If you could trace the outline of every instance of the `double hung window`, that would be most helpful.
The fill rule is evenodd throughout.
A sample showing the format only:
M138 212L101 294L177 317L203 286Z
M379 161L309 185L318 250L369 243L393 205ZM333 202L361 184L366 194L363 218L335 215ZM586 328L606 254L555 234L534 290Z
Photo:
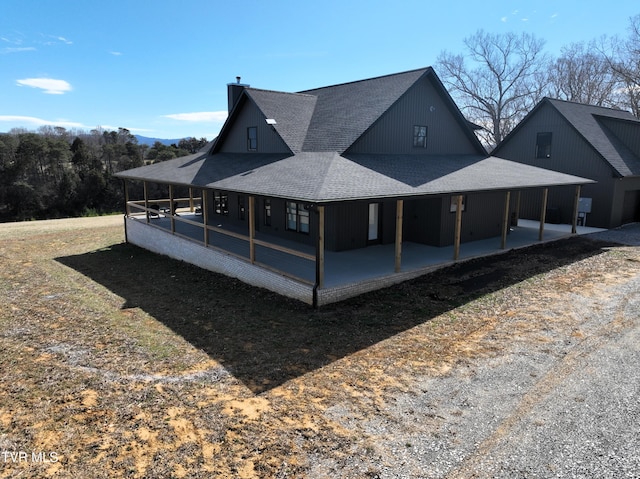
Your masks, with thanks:
M308 234L309 232L309 211L308 207L301 203L293 202L286 202L286 226L287 230Z
M254 127L248 127L247 130L247 150L252 151L256 151L257 149L257 127L253 126Z
M413 132L413 148L427 148L427 126L415 125Z

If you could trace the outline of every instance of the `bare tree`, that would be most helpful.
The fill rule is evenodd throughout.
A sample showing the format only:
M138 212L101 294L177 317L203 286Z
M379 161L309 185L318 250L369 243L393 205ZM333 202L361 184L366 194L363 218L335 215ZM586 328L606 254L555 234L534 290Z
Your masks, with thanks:
M599 52L594 42L587 44L582 42L571 44L561 50L561 56L552 63L549 72L549 91L548 96L569 101L593 105L618 108L619 104L616 92L619 83L605 56Z
M603 39L601 51L616 77L619 82L619 86L616 92L620 100L620 106L629 110L637 117L640 117L640 14L630 18L630 22L628 30L629 36L625 39L621 39L617 37Z
M437 72L468 119L478 124L481 128L478 133L481 141L490 147L500 142L532 108L541 99L547 84L547 70L548 58L543 52L544 41L526 33L519 35L509 33L500 35L486 33L481 30L464 40L467 51L466 55L455 55L445 51L439 55L437 63ZM472 65L467 65L467 59Z

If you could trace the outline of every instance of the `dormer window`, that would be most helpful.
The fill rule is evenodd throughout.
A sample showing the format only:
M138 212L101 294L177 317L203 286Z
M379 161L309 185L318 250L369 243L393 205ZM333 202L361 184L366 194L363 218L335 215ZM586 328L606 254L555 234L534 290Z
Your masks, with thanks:
M550 158L551 154L552 132L543 132L541 133L537 133L536 150L536 159Z
M427 126L415 125L413 132L413 148L426 148L427 144Z
M256 151L257 149L257 127L253 126L254 127L248 127L247 130L247 149L250 151Z

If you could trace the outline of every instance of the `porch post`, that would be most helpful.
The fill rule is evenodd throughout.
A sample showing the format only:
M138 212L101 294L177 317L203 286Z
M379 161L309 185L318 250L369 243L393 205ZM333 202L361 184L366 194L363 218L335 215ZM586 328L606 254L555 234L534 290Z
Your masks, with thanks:
M205 247L208 247L209 240L208 217L208 209L207 190L203 189L201 193L202 195L202 202L201 207L203 216L204 234L204 243Z
M520 189L517 193L516 202L515 217L516 223L516 227L519 219L519 214L521 203L521 193Z
M454 260L459 260L460 244L461 231L462 211L462 205L463 195L458 195L456 201L456 210L455 227L454 250Z
M581 189L581 185L577 185L575 191L573 210L572 219L572 228L571 233L576 235L577 231L577 223L578 215L579 201Z
M396 224L395 247L395 264L394 271L398 274L401 270L402 242L403 222L403 200L396 200Z
M501 244L501 249L506 249L506 244L507 234L509 230L509 226L510 217L509 219L510 203L510 191L507 191L505 195L505 202L503 218L503 224Z
M191 187L189 187L189 200L190 212L193 213L194 211L194 203L193 192L193 188Z
M149 209L148 194L147 182L143 181L144 202L146 211L145 210L146 215L146 219L147 225L150 221L148 207Z
M539 239L539 241L543 241L544 225L546 218L546 214L548 195L548 188L543 188L543 192L542 205L540 215Z
M125 216L129 216L130 215L129 202L129 198L128 183L127 179L124 179L124 185L125 205Z
M316 250L316 283L319 289L324 287L324 278L325 260L324 256L325 228L325 207L321 205L317 206L318 218L318 232Z
M170 213L171 231L173 235L175 232L174 205L174 197L173 186L171 183L169 186L169 209Z
M249 196L249 241L250 257L250 261L253 265L255 262L255 245L254 241L255 235L255 196Z

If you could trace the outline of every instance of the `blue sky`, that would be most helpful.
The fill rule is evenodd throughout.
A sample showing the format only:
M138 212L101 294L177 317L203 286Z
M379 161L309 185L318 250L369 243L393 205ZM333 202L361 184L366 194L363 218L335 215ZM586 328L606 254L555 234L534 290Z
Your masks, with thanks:
M2 0L0 11L0 133L19 126L33 131L45 124L83 130L128 128L133 133L156 138L215 137L226 118L226 85L240 75L243 83L259 88L292 92L434 65L440 52L463 53L463 39L481 29L491 33L529 32L546 41L546 51L555 57L563 45L619 34L625 37L629 17L640 13L638 0L599 1L571 0L441 2L411 0L377 1L326 0L314 2L297 1L131 0Z

